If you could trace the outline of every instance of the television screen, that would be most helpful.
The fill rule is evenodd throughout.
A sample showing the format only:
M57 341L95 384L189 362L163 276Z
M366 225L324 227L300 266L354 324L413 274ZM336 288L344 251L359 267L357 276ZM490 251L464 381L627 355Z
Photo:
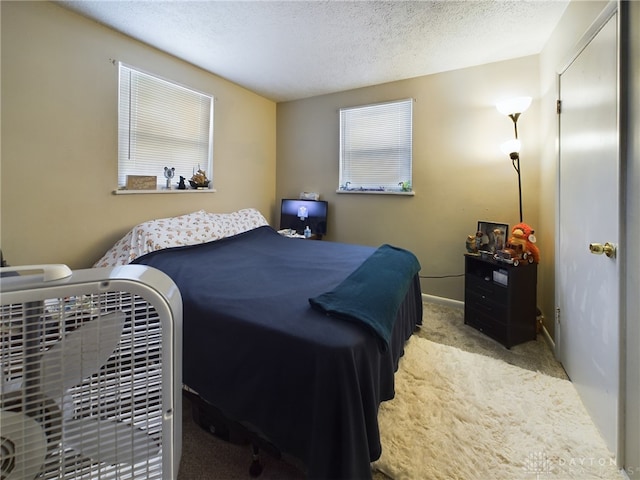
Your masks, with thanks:
M307 225L311 230L312 234L321 235L326 235L328 203L327 201L319 201L295 199L282 199L281 208L280 229L292 229L301 235Z

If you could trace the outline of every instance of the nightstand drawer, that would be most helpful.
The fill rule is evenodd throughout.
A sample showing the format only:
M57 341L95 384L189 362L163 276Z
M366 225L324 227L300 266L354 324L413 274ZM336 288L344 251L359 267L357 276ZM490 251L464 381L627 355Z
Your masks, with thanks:
M465 288L467 292L470 292L493 301L495 302L504 303L507 301L508 291L507 287L497 284L492 281L488 281L482 278L473 276L467 276L465 280Z
M481 313L493 319L495 322L504 326L508 324L507 308L503 303L499 303L480 295L470 292L466 292L465 297L465 307Z
M484 333L494 339L503 344L507 344L507 330L504 324L499 323L491 316L487 315L481 311L474 308L465 308L465 323Z

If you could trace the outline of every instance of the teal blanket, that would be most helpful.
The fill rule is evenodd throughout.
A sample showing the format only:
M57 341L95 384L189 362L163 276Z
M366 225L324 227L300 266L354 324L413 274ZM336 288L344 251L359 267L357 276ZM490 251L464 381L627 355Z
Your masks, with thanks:
M405 297L413 278L419 271L421 267L414 254L404 249L385 244L380 247L340 284L332 290L309 299L311 307L328 315L347 320L360 322L372 330L379 337L381 350L387 351L398 309Z

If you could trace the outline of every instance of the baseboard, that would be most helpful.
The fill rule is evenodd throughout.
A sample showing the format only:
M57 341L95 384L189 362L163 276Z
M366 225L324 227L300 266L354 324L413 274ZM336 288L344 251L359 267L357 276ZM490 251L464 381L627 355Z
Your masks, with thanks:
M548 344L553 352L555 353L555 342L553 338L550 335L544 324L542 326L542 330L541 332L545 340Z
M436 296L422 293L422 301L437 304L450 307L462 309L464 308L464 302L450 299L443 297Z

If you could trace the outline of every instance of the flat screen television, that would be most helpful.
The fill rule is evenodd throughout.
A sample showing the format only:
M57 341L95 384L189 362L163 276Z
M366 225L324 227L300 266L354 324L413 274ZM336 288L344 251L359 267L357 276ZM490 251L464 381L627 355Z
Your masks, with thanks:
M328 201L320 201L296 199L282 199L281 208L280 225L280 229L291 229L296 231L297 233L302 234L306 226L310 227L312 233L321 236L326 235L327 225Z

